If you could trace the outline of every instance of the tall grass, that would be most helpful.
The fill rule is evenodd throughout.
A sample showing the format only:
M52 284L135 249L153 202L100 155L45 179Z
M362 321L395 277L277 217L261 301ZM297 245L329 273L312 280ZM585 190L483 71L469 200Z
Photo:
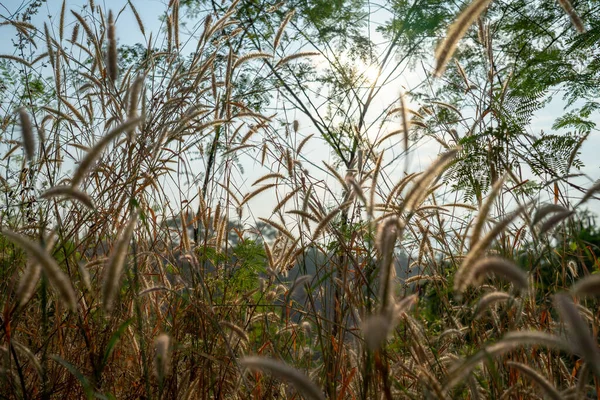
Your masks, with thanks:
M510 211L503 201L507 187L521 184L513 170L497 181L480 207L446 201L439 193L441 178L459 149L448 147L425 171L392 181L383 153L374 144L355 150L344 167L325 164L328 182L314 177L300 162L306 143L319 138L304 135L298 120L286 121L294 129L278 137L275 116L264 115L235 96L244 64L266 63L275 76L287 62L315 54L307 51L279 57L277 50L293 14L286 14L274 35L273 52L238 53L229 39L244 31L233 18L236 2L226 12L207 16L190 59L183 58L178 0L170 2L163 34L148 31L133 4L121 12L132 12L147 43L139 64L123 67L118 49L119 16L94 4L70 14L63 3L57 37L47 24L42 30L24 22L11 21L24 44L35 41L41 54L2 56L21 69L25 89L51 74L51 95L21 105L18 98L4 105L3 147L2 254L0 357L0 393L9 398L299 398L474 398L598 397L598 281L578 263L550 244L550 235L574 224L574 210L554 205L536 212L525 197L514 196L519 208ZM475 1L458 20L440 50L437 73L441 73L462 35L490 1ZM249 188L245 187L236 160L251 153L268 171ZM276 196L276 207L254 219L242 219L266 196ZM401 97L403 147L408 151L411 125L407 102ZM73 15L72 35L65 34L68 15ZM560 2L577 24L569 2ZM400 254L406 254L409 262L399 268ZM552 294L570 289L577 302L564 294ZM592 200L596 186L583 199Z

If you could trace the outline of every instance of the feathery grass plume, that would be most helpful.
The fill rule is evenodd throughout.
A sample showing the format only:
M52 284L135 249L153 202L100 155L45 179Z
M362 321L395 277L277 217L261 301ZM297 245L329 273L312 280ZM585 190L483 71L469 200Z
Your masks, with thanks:
M491 256L476 261L471 268L470 274L472 278L471 282L463 282L463 290L471 284L477 285L482 283L483 278L488 274L491 273L498 275L510 281L517 290L525 290L527 287L527 274L520 268L512 262L508 260L499 257Z
M49 255L47 251L35 243L21 235L7 229L3 229L1 233L11 241L19 246L38 262L42 267L51 284L57 289L61 297L73 312L77 310L77 298L69 277L62 271L56 261Z
M54 47L53 49L52 38L49 29L46 23L44 23L44 35L48 52L48 57L51 65L54 66L55 64Z
M403 223L396 217L391 217L379 223L377 231L375 244L381 255L380 270L380 293L379 297L381 304L382 313L386 311L394 302L393 291L393 275L395 271L393 267L393 256L395 244L402 232L403 228Z
M378 350L385 342L390 332L393 327L392 323L393 319L390 315L377 313L379 314L370 315L366 318L361 325L361 331L367 347L370 351Z
M560 205L556 204L546 204L539 208L535 214L531 222L531 226L535 226L547 216L553 213L560 213L569 212L566 208Z
M66 0L63 0L63 1L60 14L59 25L59 38L62 42L64 35L64 30L65 16L66 4Z
M277 213L292 197L298 193L298 191L302 189L302 188L303 187L299 186L297 188L293 190L285 196L279 202L275 207L272 212Z
M312 52L308 51L306 52L300 52L289 55L283 58L278 61L274 68L276 69L292 61L297 59L302 58L313 56L318 56L322 54L318 52Z
M29 116L24 107L20 107L18 111L19 113L21 128L22 132L23 146L24 147L26 156L29 162L32 162L35 155L35 143L31 121Z
M290 10L285 16L274 38L273 45L273 53L274 55L276 51L282 37L285 29L287 25L295 13L295 10Z
M342 210L342 206L339 206L323 217L322 219L316 228L314 232L312 237L313 241L315 240L325 231L329 224L338 213Z
M402 299L394 304L393 313L393 317L399 318L411 309L418 301L418 294L412 294L414 295L407 296Z
M476 319L489 307L495 303L502 301L509 300L514 300L514 297L507 293L498 291L493 291L495 292L488 293L482 297L479 301L476 306L473 314L473 318Z
M296 150L296 154L300 154L303 148L306 144L314 135L315 134L311 134L307 136L299 143Z
M494 184L491 191L486 200L482 205L477 218L473 226L471 236L471 247L472 249L479 239L486 220L493 204L496 198L500 192L503 185L506 176L503 176Z
M105 268L105 272L102 289L103 305L107 312L112 310L114 301L120 287L120 281L124 266L128 248L137 220L137 213L133 212L128 223L113 248L107 264Z
M141 121L140 117L130 119L118 126L102 137L81 161L71 180L71 184L73 187L78 186L88 170L96 159L100 156L105 147L119 135L123 132L133 128Z
M65 196L69 198L77 200L90 209L95 209L93 202L89 195L81 191L74 187L66 185L58 185L60 186L55 186L43 192L40 196L42 198L49 199L60 196Z
M539 234L542 235L548 232L558 224L569 217L574 214L574 211L567 210L567 211L556 213L552 216L545 220L541 225L539 229Z
M455 273L454 282L454 290L459 297L469 284L473 278L472 265L481 258L485 251L499 234L504 231L513 220L523 212L524 208L521 206L513 213L496 224L482 239L478 240L474 247L472 247Z
M390 191L386 199L385 206L389 206L396 195L402 192L407 185L420 174L415 173L411 173L402 178Z
M344 178L340 175L336 169L328 164L324 161L322 161L322 162L330 173L333 175L342 186L344 191L348 192L349 189Z
M278 185L275 183L270 183L272 184L267 184L261 187L250 193L249 193L245 196L240 204L241 207L254 197L266 190L276 186Z
M365 196L363 191L362 188L359 183L357 183L355 178L353 172L349 171L347 175L345 180L349 185L352 189L352 191L365 206L369 206Z
M579 280L572 286L571 291L574 295L583 297L590 296L600 296L600 274L593 274Z
M598 180L587 190L583 197L580 201L575 208L589 200L596 192L600 190L600 180Z
M474 0L457 18L449 27L445 38L438 46L435 53L436 63L434 74L434 76L439 77L444 73L446 66L456 49L459 42L476 19L481 15L491 2L491 0Z
M169 336L165 333L161 333L154 341L155 354L154 361L155 373L161 383L167 375L168 376L170 372L170 345L171 340Z
M588 325L583 319L569 295L562 293L554 294L554 304L561 318L566 325L571 336L573 348L594 370L596 374L600 374L600 351L597 343L591 334Z
M86 34L91 41L95 44L95 37L94 33L83 17L75 11L71 10L71 13L74 15L81 25L86 33ZM50 49L49 52L50 54Z
M18 299L18 304L21 308L29 301L33 295L36 287L41 275L41 270L42 268L40 264L36 262L29 262L20 280L16 291Z
M240 365L248 368L261 370L269 373L278 379L285 379L292 383L292 385L308 399L321 400L325 400L322 390L317 387L306 375L294 368L282 362L264 357L254 356L250 356L239 360Z
M411 121L409 120L407 107L405 101L404 93L401 92L399 98L402 118L403 138L404 148L405 152L408 152L409 142L409 132Z
M286 149L285 156L287 170L290 177L293 176L294 168L294 161L290 149Z
M230 322L226 321L218 321L220 326L229 328L233 332L243 341L245 342L249 342L249 338L247 334L244 329Z
M138 24L138 26L143 36L145 36L145 30L142 19L134 6L131 1L132 0L128 0L128 4L133 13Z
M301 275L296 278L293 283L289 290L287 296L289 300L292 297L296 290L297 290L301 288L305 285L309 285L313 278L312 275Z
M31 63L22 58L16 56L3 54L1 56L0 54L0 59L5 59L17 62L27 67L31 67L33 63Z
M413 188L407 195L404 202L404 210L411 211L422 202L432 182L435 181L444 170L453 160L459 149L455 148L439 156L437 160L424 172L419 177L415 182Z
M557 0L558 2L570 19L572 24L576 29L579 33L583 33L586 31L582 21L569 0Z
M255 59L263 59L270 58L274 57L271 54L263 52L253 52L240 57L233 63L233 67L231 68L235 69L245 62Z
M539 373L537 371L526 365L521 363L512 361L508 361L507 364L509 366L517 369L521 372L526 375L530 378L541 387L548 397L547 398L555 400L562 400L563 398L556 388L544 377Z
M271 220L265 218L259 217L258 219L271 226L287 237L294 241L296 239L289 230L288 230L282 225Z
M550 349L562 350L570 352L571 348L568 343L561 338L555 335L543 332L535 331L513 331L508 333L499 341L483 348L473 355L464 360L450 371L445 386L445 390L449 390L469 376L470 372L482 362L491 358L495 358L515 349L530 345L546 347Z
M115 28L113 14L111 9L108 15L108 33L107 35L108 39L107 60L107 72L110 79L114 82L116 82L118 71L117 48Z
M179 36L179 2L180 1L176 0L173 3L172 19L173 27L173 32L175 48L179 49L180 45Z
M139 100L139 96L143 87L144 79L144 75L138 75L132 84L129 90L129 97L128 118L130 119L135 118L137 115L138 104Z
M77 263L81 281L89 293L92 289L91 284L91 278L88 270L86 267L86 265L81 262Z

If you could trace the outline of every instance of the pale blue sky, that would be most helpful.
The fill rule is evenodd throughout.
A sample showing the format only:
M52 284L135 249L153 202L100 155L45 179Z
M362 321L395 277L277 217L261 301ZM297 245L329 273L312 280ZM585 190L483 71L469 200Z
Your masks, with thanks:
M112 9L118 16L116 23L119 44L132 44L146 41L140 31L137 23L125 0L96 0L95 3L102 6L104 10ZM167 10L168 1L154 0L131 0L146 26L146 35L161 28L160 16ZM599 133L593 132L583 147L581 157L585 164L584 172L593 180L599 178L600 160L596 150L600 144ZM551 126L555 118L562 113L562 103L558 94L554 101L544 109L538 112L531 127L531 133L537 133L541 130L552 132ZM411 158L410 170L424 169L435 157L440 148L434 140L427 140L417 144ZM48 0L31 22L40 28L50 18L52 29L57 29L62 1ZM318 140L312 140L304 152L313 160L322 159L329 163L333 161L326 147ZM25 9L31 0L5 0L0 5L0 15L8 17ZM374 102L373 109L380 109L394 101L398 94L398 88L391 84ZM0 52L14 54L10 40L13 28L4 26L0 30L4 39L0 40ZM267 171L256 167L256 164L248 158L244 180L250 183ZM409 89L421 81L422 74L408 73L403 78L401 84ZM304 135L314 133L308 120L299 113L294 116L300 120L300 132ZM76 10L87 5L89 1L69 0L66 8ZM274 196L262 195L257 201L266 203L264 209L271 209L269 203L274 203ZM67 12L65 36L70 35L74 18L71 14ZM577 183L586 187L592 184L589 179L578 179ZM590 202L589 206L597 212L600 211L600 205ZM398 178L404 172L397 168ZM316 177L320 171L311 171ZM251 187L246 187L246 191L251 191ZM329 178L322 176L330 182Z

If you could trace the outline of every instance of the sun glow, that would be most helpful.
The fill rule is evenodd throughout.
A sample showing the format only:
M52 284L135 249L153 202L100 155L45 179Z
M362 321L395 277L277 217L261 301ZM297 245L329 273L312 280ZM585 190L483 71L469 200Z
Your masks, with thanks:
M371 84L376 81L379 76L380 72L379 67L375 64L371 64L369 65L365 65L362 74L366 82L366 83Z

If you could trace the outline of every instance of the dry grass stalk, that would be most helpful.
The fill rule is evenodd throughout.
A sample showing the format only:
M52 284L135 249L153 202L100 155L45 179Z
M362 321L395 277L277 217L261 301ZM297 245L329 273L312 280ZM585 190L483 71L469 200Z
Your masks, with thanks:
M570 296L566 294L556 294L554 297L554 304L561 318L566 325L572 337L572 342L573 348L594 370L597 374L600 373L600 351L597 342L592 336L587 323L583 320Z
M476 19L483 13L492 0L474 0L458 17L449 27L445 38L438 46L435 53L436 63L436 67L434 71L434 76L439 77L444 73L447 64L456 49L459 42Z
M292 385L308 399L325 400L323 393L306 375L294 368L282 362L263 357L253 356L243 358L239 361L240 365L252 369L259 369L267 372L279 379L285 379L292 383Z
M54 259L42 247L21 235L9 230L3 229L1 233L11 241L19 246L38 262L42 267L51 284L57 289L62 299L68 306L71 311L77 311L77 297L69 278L60 268Z
M517 362L512 361L508 361L507 364L509 366L517 369L521 372L529 377L543 389L547 397L546 398L557 400L561 400L564 398L553 385L544 377L534 369L524 364Z
M128 247L137 221L137 213L132 213L132 215L121 235L117 241L112 251L105 271L102 289L103 305L106 311L111 311L114 305L114 302L120 287L120 281L126 259Z
M91 210L96 209L90 196L74 187L65 185L61 185L59 186L55 186L47 190L40 195L40 197L48 199L61 196L65 196L76 200L80 202Z
M278 30L274 38L273 45L273 53L275 53L282 37L286 27L289 22L294 15L296 10L292 10L287 13L282 21Z

